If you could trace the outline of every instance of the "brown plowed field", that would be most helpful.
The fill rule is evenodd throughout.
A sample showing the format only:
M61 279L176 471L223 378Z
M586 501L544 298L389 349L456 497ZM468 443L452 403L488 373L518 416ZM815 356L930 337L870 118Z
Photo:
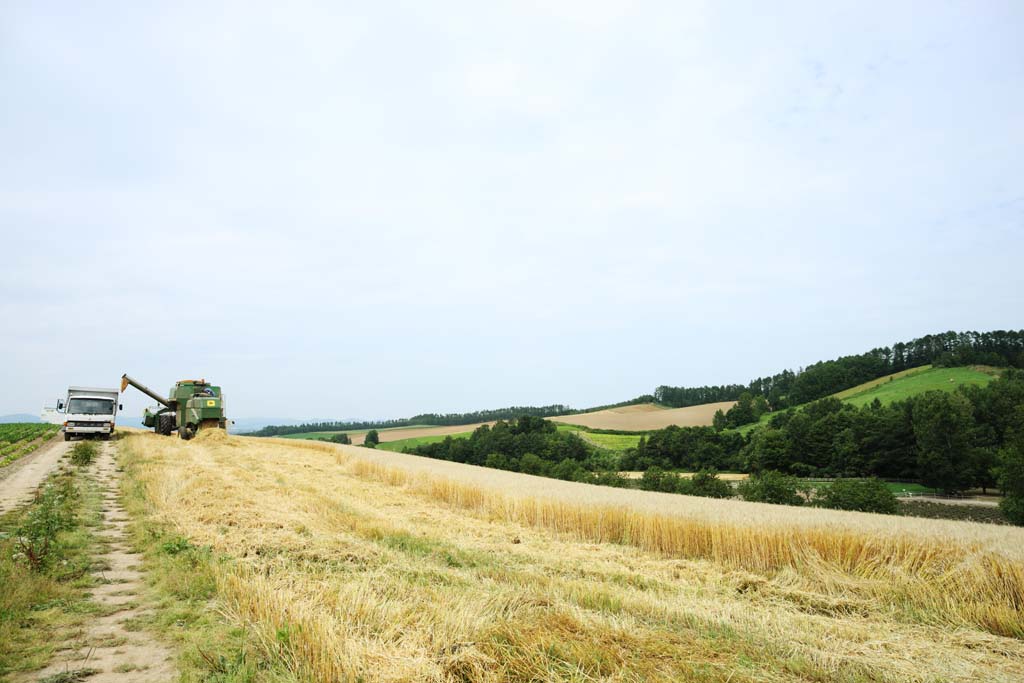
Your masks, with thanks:
M721 402L676 409L667 409L655 404L643 404L578 414L548 418L556 422L583 426L596 429L609 429L629 431L644 431L663 428L670 425L687 426L706 426L711 425L714 412L720 409L726 412L735 402ZM471 432L484 424L493 425L493 421L462 425L387 429L378 431L380 443L429 436L441 436ZM361 445L365 438L365 432L350 433L353 445Z
M380 443L429 436L440 436L470 432L485 424L493 426L493 422L477 423L462 425L408 428L378 431ZM363 445L366 432L351 435L353 445Z
M736 403L729 401L675 409L667 409L652 403L627 406L586 413L554 417L548 419L557 422L582 426L594 429L605 429L629 431L643 431L661 429L673 425L685 427L690 426L711 426L714 413L718 410L727 411Z

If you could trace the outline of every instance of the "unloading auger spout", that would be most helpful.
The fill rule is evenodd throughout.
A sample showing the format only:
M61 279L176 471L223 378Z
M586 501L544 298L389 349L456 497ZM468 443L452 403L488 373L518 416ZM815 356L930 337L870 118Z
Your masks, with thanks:
M224 398L220 386L211 385L203 379L179 380L166 398L124 373L121 380L121 392L125 391L129 385L134 387L163 406L155 409L146 408L143 414L143 424L161 435L169 435L176 430L182 439L191 439L200 429L213 428L226 429L227 421L224 412Z

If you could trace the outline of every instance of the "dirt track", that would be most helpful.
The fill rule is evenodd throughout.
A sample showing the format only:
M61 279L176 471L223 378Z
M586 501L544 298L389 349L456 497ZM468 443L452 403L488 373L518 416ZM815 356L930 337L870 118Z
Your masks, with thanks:
M62 434L58 435L32 453L17 460L4 468L0 468L0 513L3 513L30 501L34 492L45 479L55 468L71 444L62 441Z
M115 450L113 443L101 443L99 456L89 472L101 489L103 498L103 529L97 533L103 540L95 557L97 585L92 589L92 600L103 608L101 613L90 621L84 632L75 634L74 640L66 642L46 668L14 679L14 683L45 680L78 680L87 680L93 683L161 683L176 680L177 676L172 661L172 652L146 632L131 624L131 620L144 615L146 609L138 604L144 584L143 575L137 568L142 559L139 554L131 552L127 545L127 519L118 499L118 483L120 476L114 456ZM70 678L75 672L92 672L80 678Z

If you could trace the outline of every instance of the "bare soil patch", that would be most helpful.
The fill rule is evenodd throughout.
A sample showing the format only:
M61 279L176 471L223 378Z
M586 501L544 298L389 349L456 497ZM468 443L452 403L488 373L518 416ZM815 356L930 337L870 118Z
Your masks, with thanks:
M656 404L641 404L608 409L594 412L553 417L548 419L556 422L582 426L594 429L604 429L628 431L644 431L660 429L673 425L684 427L691 426L710 426L716 410L728 411L736 402L727 401L674 409L665 408Z
M19 459L0 469L0 513L6 512L30 501L35 491L55 468L71 444L55 438L30 454Z
M429 436L440 436L471 432L484 424L491 425L496 424L493 421L463 425L458 425L400 429L396 430L383 430L378 432L380 442L389 442L413 438L417 438ZM365 432L351 435L353 445L363 445L365 438Z

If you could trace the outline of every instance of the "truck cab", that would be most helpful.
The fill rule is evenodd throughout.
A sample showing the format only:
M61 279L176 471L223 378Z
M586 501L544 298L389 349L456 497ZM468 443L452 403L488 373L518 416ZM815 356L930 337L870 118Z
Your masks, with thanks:
M64 441L70 441L73 436L90 437L98 437L108 441L114 432L117 412L121 407L118 403L118 389L69 386L66 401L59 401L56 408L64 413Z

